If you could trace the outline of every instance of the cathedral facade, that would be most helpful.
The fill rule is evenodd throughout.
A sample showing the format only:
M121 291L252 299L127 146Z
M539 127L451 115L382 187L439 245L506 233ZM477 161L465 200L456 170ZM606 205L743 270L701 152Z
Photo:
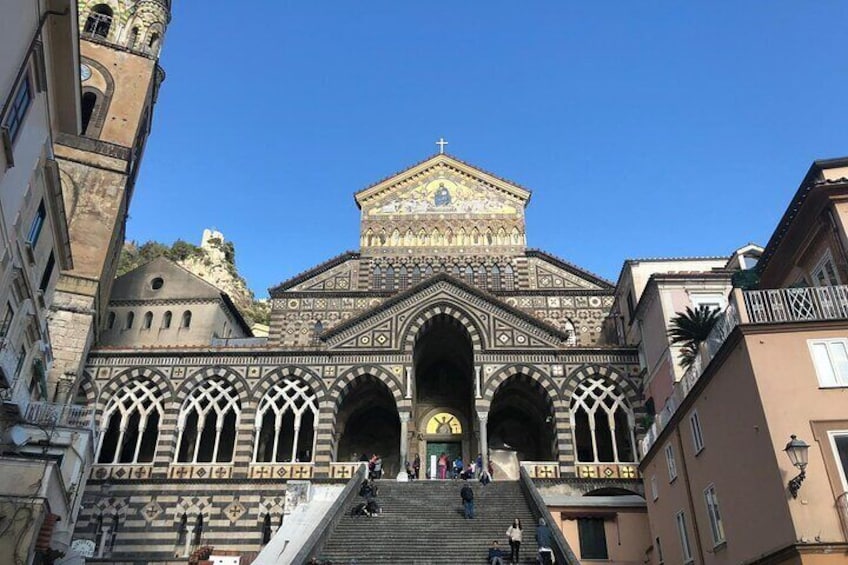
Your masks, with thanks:
M503 454L510 454L536 481L556 484L575 496L605 488L641 492L635 443L644 431L638 349L620 344L612 317L613 284L550 254L526 248L525 210L531 191L446 154L438 154L354 194L361 216L359 251L345 253L270 289L272 308L270 337L253 339L228 300L162 262L141 267L116 281L109 307L75 393L78 401L95 407L99 443L74 538L94 541L96 556L109 561L137 559L159 562L183 558L197 545L210 545L247 554L258 551L289 512L301 481L346 481L364 454L381 454L386 476L403 476L406 461L422 460L422 475L433 475L433 459L442 453L468 460L493 456L495 479L515 477Z

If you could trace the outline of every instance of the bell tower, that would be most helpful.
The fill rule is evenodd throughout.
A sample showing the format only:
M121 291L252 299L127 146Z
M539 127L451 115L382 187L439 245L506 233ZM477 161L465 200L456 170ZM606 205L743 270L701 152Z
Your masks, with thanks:
M78 135L61 135L56 139L55 154L59 165L74 268L62 272L58 282L50 324L54 360L48 383L54 401L63 402L78 384L82 365L103 318L125 233L126 218L147 139L151 130L153 113L159 89L165 75L159 64L159 55L170 19L170 0L79 0L81 82L81 121Z

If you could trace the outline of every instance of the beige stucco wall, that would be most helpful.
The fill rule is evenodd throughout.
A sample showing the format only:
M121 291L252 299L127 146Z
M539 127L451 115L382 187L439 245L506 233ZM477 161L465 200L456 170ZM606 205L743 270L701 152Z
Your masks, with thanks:
M116 320L113 328L106 327L100 334L99 343L105 346L115 346L186 345L208 345L213 337L241 337L242 333L238 327L233 327L232 321L228 318L219 304L215 303L194 304L190 303L160 305L152 304L141 304L130 306L122 306L110 305L109 312L116 313ZM190 311L192 315L190 328L181 328L182 318L184 311ZM144 329L143 325L145 312L153 312L153 322L150 329ZM170 328L162 328L163 317L166 311L171 311L172 317ZM132 329L125 329L128 312L133 312L135 317ZM229 330L230 336L226 335Z
M650 546L650 532L647 511L638 509L609 509L614 516L607 517L604 522L609 560L585 560L580 553L580 544L577 519L568 517L573 514L574 509L562 507L551 507L550 511L557 525L561 530L573 552L582 561L594 563L607 563L615 565L634 565L644 563L646 549Z
M666 563L682 563L681 550L675 519L679 510L685 512L691 548L697 562L735 564L769 552L795 541L782 478L777 469L776 456L764 413L758 401L758 389L748 360L746 343L738 343L723 362L720 373L713 376L708 385L689 409L677 411L680 423L672 433L657 443L644 467L649 512L653 537L660 537ZM726 546L714 548L703 492L710 485L715 485L726 535ZM696 409L700 418L705 448L696 456L689 417ZM678 471L678 477L670 483L664 450L667 444L673 445ZM659 497L655 501L650 491L650 481L655 475Z
M785 497L792 519L797 539L841 542L845 540L835 506L836 495L825 465L826 458L834 458L827 437L815 442L811 421L848 421L848 388L820 388L807 341L814 338L846 338L848 331L843 323L790 333L776 332L754 334L746 337L759 392L768 422L772 448L777 455L777 467L783 484L798 473L782 452L792 433L810 444L807 476L796 500ZM848 429L838 424L837 429Z

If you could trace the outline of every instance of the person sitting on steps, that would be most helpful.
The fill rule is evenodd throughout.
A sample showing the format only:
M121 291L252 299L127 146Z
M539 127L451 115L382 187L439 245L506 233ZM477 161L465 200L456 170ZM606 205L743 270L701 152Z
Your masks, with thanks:
M488 563L491 565L505 565L504 558L504 553L500 548L498 540L493 540L492 544L488 551Z

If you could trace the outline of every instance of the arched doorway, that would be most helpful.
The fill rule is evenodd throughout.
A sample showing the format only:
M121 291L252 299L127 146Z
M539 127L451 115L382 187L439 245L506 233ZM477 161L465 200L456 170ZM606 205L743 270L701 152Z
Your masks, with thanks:
M366 374L352 383L342 400L338 412L336 429L340 435L336 460L340 462L360 460L363 454L372 455L379 454L383 461L383 477L394 477L401 470L400 451L400 422L395 401L385 384L375 377Z
M491 404L487 426L487 437L490 448L514 450L519 461L555 461L557 457L554 412L551 400L539 384L523 374L516 374L504 381L496 391Z
M431 468L431 458L443 452L453 458L460 457L467 462L474 458L479 450L472 423L476 421L474 414L473 376L474 372L472 339L465 327L456 319L443 313L428 320L420 330L416 338L413 355L415 381L414 394L414 419L418 430L417 445L411 446L411 453L418 453L422 460L422 467Z

